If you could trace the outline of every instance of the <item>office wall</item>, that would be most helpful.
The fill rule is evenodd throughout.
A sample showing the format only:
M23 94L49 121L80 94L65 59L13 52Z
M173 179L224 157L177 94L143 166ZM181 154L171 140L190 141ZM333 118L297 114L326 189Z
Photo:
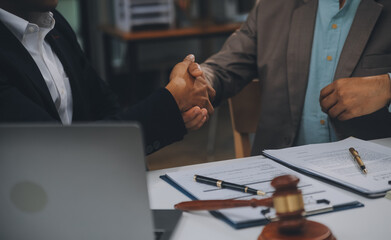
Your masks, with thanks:
M105 79L104 54L102 40L102 35L99 27L103 24L113 23L113 0L59 0L58 9L68 20L78 35L81 43L88 54L93 65L100 75L103 78L109 82L114 79ZM167 74L171 68L176 63L184 58L187 54L192 53L196 55L197 61L202 62L206 56L204 49L206 45L210 54L218 51L221 47L226 37L215 38L211 41L203 42L199 39L174 40L153 42L153 41L141 43L137 49L138 60L137 64L141 72L145 72L148 76L145 82L153 88L166 84L168 80ZM241 1L254 2L254 0L192 0L188 10L185 14L177 8L177 26L184 26L190 25L195 21L202 16L218 22L227 21L234 21L230 13L225 18L221 16L221 11L232 11L232 6L238 6ZM112 50L114 57L111 65L124 68L123 63L128 54L126 44L120 41L114 41ZM158 76L154 77L149 72L157 72ZM200 6L206 6L210 10L201 9ZM238 16L237 20L243 20L244 16ZM81 39L87 33L88 39ZM230 2L234 3L230 8L228 4ZM84 45L82 40L89 41ZM83 8L80 7L81 3L85 4ZM219 8L219 11L214 11L215 8ZM80 28L84 24L85 29ZM155 83L151 83L156 78ZM81 21L89 22L86 24ZM141 78L140 81L145 81Z
M77 35L81 44L83 44L81 34L81 30L80 11L79 0L60 0L57 7L57 10L63 14L64 16L68 21Z

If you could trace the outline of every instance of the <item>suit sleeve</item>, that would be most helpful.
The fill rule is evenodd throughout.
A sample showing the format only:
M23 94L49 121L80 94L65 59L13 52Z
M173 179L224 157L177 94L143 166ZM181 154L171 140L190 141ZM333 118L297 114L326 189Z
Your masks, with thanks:
M109 122L118 121L124 122L129 121L137 121L142 127L144 135L145 147L145 152L149 154L158 150L165 146L177 141L182 140L187 131L180 111L175 100L169 91L164 88L159 89L142 101L126 109L120 109L117 96L111 90L107 83L101 79L89 63L77 42L76 37L70 27L67 25L65 19L60 23L65 23L63 27L67 28L64 32L69 33L68 37L73 44L78 53L83 76L82 78L81 89L82 94L87 95L88 107L91 117L87 115L87 119Z
M184 135L187 133L181 113L177 105L175 100L169 91L164 88L158 89L144 100L125 109L120 109L117 96L112 92L110 88L97 74L92 68L88 68L87 73L83 79L88 82L89 90L89 96L91 104L92 120L104 121L108 122L119 121L123 122L128 121L135 121L141 124L143 130L145 143L145 152L149 154L165 146L177 141L182 140Z
M132 120L141 123L143 130L145 139L146 153L149 154L173 142L182 140L187 131L185 127L181 113L177 105L175 100L169 91L164 88L161 88L141 102L122 112L112 117L118 120ZM110 120L111 116L105 119Z
M95 117L89 121L112 122L123 122L134 121L139 122L143 129L145 150L147 154L154 152L169 144L182 139L187 132L182 117L175 100L168 90L163 88L158 90L141 102L125 110L120 110L113 94L109 94L109 89L104 87L104 82L100 91L96 92L101 98L99 104L96 108L102 108ZM52 115L48 113L44 106L46 102L36 102L41 98L37 97L32 100L31 96L27 96L16 87L11 84L9 78L0 72L0 123L56 123L61 124L60 119L56 119Z
M235 95L239 91L254 78L257 76L256 55L257 50L256 47L256 35L257 37L256 23L258 4L257 4L250 13L246 21L239 30L238 30L229 37L219 52L208 59L201 66L204 71L206 78L209 80L216 91L216 96L214 104L216 105L223 100Z

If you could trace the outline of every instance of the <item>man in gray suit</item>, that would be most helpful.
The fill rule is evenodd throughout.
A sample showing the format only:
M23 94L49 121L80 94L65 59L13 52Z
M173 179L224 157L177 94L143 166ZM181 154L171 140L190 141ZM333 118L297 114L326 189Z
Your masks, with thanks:
M215 104L236 94L254 78L259 78L261 95L261 115L251 154L259 154L263 148L279 148L311 143L332 141L352 136L364 139L391 137L391 115L389 107L391 96L391 83L389 74L391 70L391 1L385 0L260 0L256 5L241 28L229 37L220 52L209 58L201 67L206 77L216 91Z

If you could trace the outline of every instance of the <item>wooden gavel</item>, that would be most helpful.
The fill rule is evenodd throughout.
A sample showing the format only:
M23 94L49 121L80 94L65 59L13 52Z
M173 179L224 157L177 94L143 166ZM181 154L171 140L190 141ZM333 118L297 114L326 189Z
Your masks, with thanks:
M175 205L176 209L187 211L204 210L215 210L229 208L243 207L247 206L256 207L260 206L273 207L279 220L267 225L259 237L258 240L275 239L290 239L293 235L293 239L316 239L335 239L327 227L317 222L309 221L304 218L305 213L302 192L297 187L299 180L297 177L290 175L285 175L274 178L270 184L276 189L272 197L263 199L239 200L202 200L182 202Z

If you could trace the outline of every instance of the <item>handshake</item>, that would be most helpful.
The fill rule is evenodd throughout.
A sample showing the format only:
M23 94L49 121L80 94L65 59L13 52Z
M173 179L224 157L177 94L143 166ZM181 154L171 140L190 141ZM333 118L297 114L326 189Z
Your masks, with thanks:
M197 63L196 64L194 55L188 55L184 60L176 65L173 69L170 76L170 81L166 87L167 90L171 93L175 100L182 115L185 125L188 130L197 130L207 121L209 117L214 111L211 101L215 96L215 90L211 87L210 83L206 80L202 71Z

